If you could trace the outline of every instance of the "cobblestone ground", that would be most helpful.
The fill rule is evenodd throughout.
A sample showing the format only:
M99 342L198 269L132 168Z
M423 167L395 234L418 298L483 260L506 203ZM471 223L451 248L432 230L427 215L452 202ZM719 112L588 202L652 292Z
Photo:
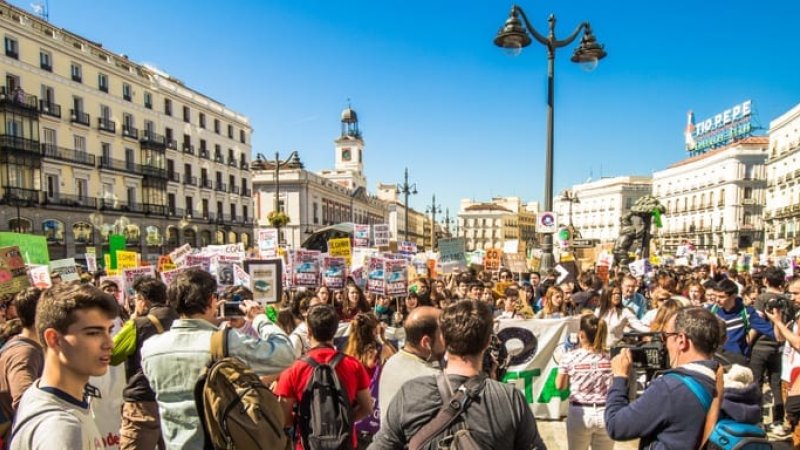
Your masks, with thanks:
M564 420L545 420L537 419L537 425L544 440L547 446L548 450L567 450L566 426ZM638 440L632 440L634 441L617 442L615 446L615 450L637 450L638 446ZM790 441L774 441L773 446L774 450L791 450L791 445Z

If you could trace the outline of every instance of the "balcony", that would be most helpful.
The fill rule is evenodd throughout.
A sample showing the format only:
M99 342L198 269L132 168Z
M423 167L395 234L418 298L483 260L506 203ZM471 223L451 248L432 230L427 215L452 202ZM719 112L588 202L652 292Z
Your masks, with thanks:
M201 179L201 182L200 187L208 189L212 189L213 187L212 183L210 179Z
M96 158L95 156L84 151L81 151L59 147L53 144L45 144L41 144L42 153L45 157L63 161L85 165L93 167L95 166Z
M126 161L102 156L100 159L99 168L104 169L126 172L138 175L141 175L142 172L141 165L135 163L131 161Z
M10 205L21 206L32 206L39 203L40 191L31 189L18 188L18 187L3 186L4 193L2 199L3 203Z
M33 114L38 113L38 100L36 96L28 94L26 94L20 87L12 91L5 87L0 87L0 107L13 109L33 115Z
M222 192L226 192L227 190L227 186L225 183L217 182L215 188L216 191Z
M167 208L167 215L173 217L183 217L184 215L184 209L181 208L177 208L173 205L168 205Z
M239 166L240 169L243 170L249 170L249 165L246 160L241 160Z
M166 205L148 204L143 204L142 207L144 214L152 214L166 216L168 209Z
M136 128L130 125L123 125L122 129L122 133L123 137L132 138L130 139L138 140L139 136L139 130Z
M207 148L205 148L201 147L199 150L199 157L207 159L209 159L209 153Z
M756 204L756 200L752 198L743 198L741 202L742 202L742 205L754 205Z
M179 173L173 171L169 172L168 170L167 175L168 180L172 182L179 183L181 182L181 178Z
M243 187L241 191L241 195L245 197L251 197L251 190L245 187Z
M144 164L140 166L141 174L147 177L151 177L163 179L167 179L167 171L162 168L158 168L151 165Z
M41 157L41 150L39 141L24 138L10 135L0 135L0 147L3 151L13 153L18 152L27 156Z
M184 174L183 181L184 184L187 185L197 186L197 177L193 176L189 174Z
M43 204L45 205L62 206L76 208L97 209L97 198L91 197L57 193L53 195L44 195L44 199Z
M182 147L183 154L184 153L194 155L195 153L194 146L189 144L184 143Z
M43 115L49 116L60 119L61 117L61 106L57 104L49 102L45 100L39 100L39 112Z
M144 145L153 145L162 148L166 147L166 140L164 136L156 133L151 130L144 129L142 133L140 142Z
M73 82L74 81L78 83L82 83L82 78L81 74L75 73L74 72L71 74L71 78Z
M50 72L54 71L53 70L52 64L45 62L41 62L40 64L40 68L45 71Z
M165 138L166 140L166 147L175 150L177 150L177 141L176 141L173 139L169 138Z
M70 119L71 123L76 124L82 125L88 127L90 126L90 115L82 111L71 109L70 112Z
M224 164L224 159L222 155L220 154L215 154L214 157L214 161L221 164Z
M231 184L229 187L228 192L233 194L237 194L238 195L240 191L238 186Z
M229 157L228 161L228 165L232 167L237 167L237 163L235 159L236 158Z
M100 117L98 120L98 130L105 131L111 133L115 133L116 129L116 125L115 122L107 118Z

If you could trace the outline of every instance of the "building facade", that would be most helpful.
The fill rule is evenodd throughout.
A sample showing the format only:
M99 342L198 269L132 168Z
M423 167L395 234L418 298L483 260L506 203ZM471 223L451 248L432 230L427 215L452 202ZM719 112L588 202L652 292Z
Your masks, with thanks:
M800 246L800 104L771 122L769 132L769 151L766 163L767 193L764 213L766 237L765 248L769 254L776 250Z
M472 251L493 248L503 248L506 242L514 240L518 242L518 252L525 252L528 247L532 247L536 241L536 213L517 197L494 197L491 202L478 202L468 199L462 199L458 216L458 236L466 238L466 251Z
M290 222L280 230L282 243L297 248L313 233L326 226L347 222L359 224L390 224L391 240L402 240L405 228L403 204L399 201L396 186L379 183L378 195L369 194L366 188L367 182L363 164L364 140L360 130L356 111L349 107L341 113L342 132L334 142L335 167L315 173L306 169L300 161L289 161L275 171L275 162L260 157L253 165L253 185L256 200L255 209L259 227L269 227L268 215L276 209L276 192L278 196L278 209L289 216ZM421 248L429 244L430 224L424 215L409 209L409 238Z
M769 142L767 137L749 137L737 142L681 161L653 174L653 193L666 208L662 229L658 231L662 251L673 254L678 246L688 241L697 248L706 250L715 255L732 255L749 249L757 253L762 248L763 232L762 210L765 203L767 150Z
M620 230L620 220L640 197L651 194L652 186L652 178L644 176L621 176L605 178L590 182L575 185L570 189L557 196L554 202L554 209L560 226L572 225L576 236L585 239L592 239L602 242L612 242L618 238Z
M152 260L161 253L186 242L196 246L218 243L251 242L253 225L249 166L251 127L247 118L157 69L132 62L125 56L111 52L97 44L5 3L0 3L0 25L6 49L0 57L5 74L5 84L0 90L0 175L3 206L0 210L0 229L47 235L52 259L74 255L80 260L87 247L106 248L110 232L126 235L128 246Z

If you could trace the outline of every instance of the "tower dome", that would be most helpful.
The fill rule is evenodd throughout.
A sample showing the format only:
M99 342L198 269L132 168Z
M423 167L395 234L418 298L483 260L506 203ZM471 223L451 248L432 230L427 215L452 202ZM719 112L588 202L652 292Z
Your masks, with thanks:
M349 100L348 101L348 106L341 112L341 137L346 138L361 138L361 133L359 129L358 118L356 111L350 107Z
M356 111L349 106L341 112L341 123L357 123L358 120Z

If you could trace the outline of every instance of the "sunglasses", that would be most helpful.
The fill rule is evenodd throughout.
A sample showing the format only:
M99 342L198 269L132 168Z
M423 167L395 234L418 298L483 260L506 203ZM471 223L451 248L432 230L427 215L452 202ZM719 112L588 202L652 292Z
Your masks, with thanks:
M680 334L679 332L667 332L663 331L660 333L662 342L666 342L670 336L676 336Z

